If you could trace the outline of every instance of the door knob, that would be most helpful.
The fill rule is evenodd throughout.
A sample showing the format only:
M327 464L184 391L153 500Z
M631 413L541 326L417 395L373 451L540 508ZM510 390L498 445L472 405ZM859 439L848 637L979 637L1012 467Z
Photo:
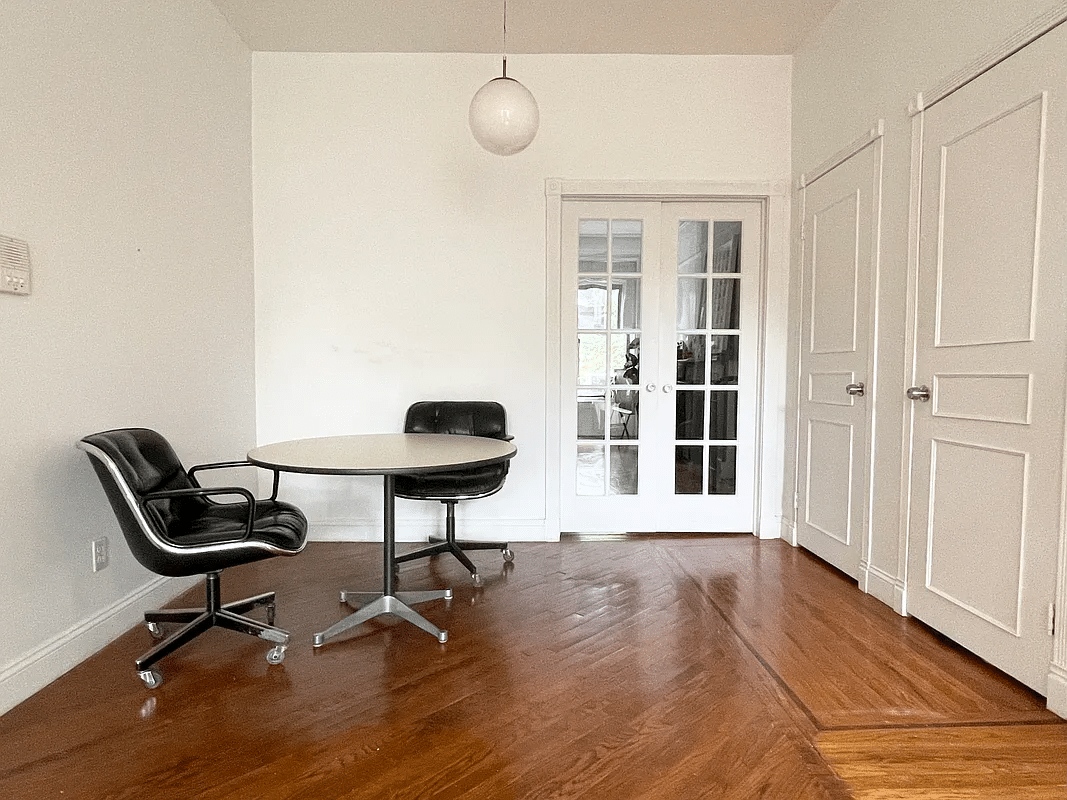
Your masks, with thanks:
M850 383L845 387L846 393L852 396L864 396L865 392L865 387L864 383L860 382L858 383Z
M673 387L672 385L668 384L664 385L663 384L662 391L665 393L669 393L672 391Z
M648 383L646 387L646 391L649 392L654 392L656 389L656 384L652 383Z
M906 390L906 395L909 400L919 400L923 402L928 402L931 397L931 390L925 385L921 385L923 386L911 387Z

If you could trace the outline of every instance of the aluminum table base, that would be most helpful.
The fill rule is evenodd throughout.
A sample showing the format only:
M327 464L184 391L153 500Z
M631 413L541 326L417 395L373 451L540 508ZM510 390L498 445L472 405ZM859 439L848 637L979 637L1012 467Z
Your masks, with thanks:
M327 641L355 626L380 616L391 615L408 622L433 635L441 643L447 642L448 632L438 628L407 605L440 599L451 600L453 594L451 589L439 590L403 592L386 595L379 592L353 592L341 591L340 600L351 605L353 601L370 601L354 613L336 623L326 630L313 636L313 645L318 648Z

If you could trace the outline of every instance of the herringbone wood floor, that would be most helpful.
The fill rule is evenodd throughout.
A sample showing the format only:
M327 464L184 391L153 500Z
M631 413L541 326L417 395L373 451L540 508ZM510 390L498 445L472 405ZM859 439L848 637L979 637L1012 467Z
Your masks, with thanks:
M1067 723L1046 711L1040 698L911 620L902 619L817 560L778 541L731 536L517 543L515 565L505 570L495 552L476 553L486 584L477 590L452 558L403 565L401 589L453 586L455 599L419 605L419 611L451 633L447 645L407 624L371 623L316 650L310 636L344 615L336 591L380 586L380 545L313 543L303 555L232 570L223 576L224 600L276 588L279 620L295 637L283 665L267 665L264 642L217 630L164 661L165 684L150 693L133 674L132 660L152 644L143 627L133 630L0 719L0 798L44 798L248 798L567 799L830 798L1067 798ZM193 592L179 604L199 603Z

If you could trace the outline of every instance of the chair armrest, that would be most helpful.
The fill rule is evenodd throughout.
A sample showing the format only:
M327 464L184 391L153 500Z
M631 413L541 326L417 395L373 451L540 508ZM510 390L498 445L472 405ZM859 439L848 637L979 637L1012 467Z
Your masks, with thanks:
M182 498L202 497L206 498L217 495L239 495L244 498L248 509L245 522L245 530L243 536L217 543L239 542L248 540L253 530L256 500L250 491L242 487L218 487L216 488L196 488L167 490L154 492L144 495L143 500L146 505L159 500ZM184 545L168 539L169 544L179 547Z
M214 462L202 464L194 466L188 469L187 474L196 486L200 486L199 482L194 476L195 472L202 470L206 470L226 468L251 467L258 469L270 469L245 461ZM268 470L273 473L272 492L268 499L272 501L277 500L277 496L279 488L280 475L280 471L276 469Z

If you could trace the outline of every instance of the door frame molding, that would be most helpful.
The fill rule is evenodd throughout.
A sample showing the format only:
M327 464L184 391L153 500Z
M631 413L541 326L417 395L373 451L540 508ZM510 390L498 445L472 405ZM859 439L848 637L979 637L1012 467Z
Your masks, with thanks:
M545 353L546 465L546 535L557 540L560 534L560 433L558 407L560 391L561 339L560 335L562 255L561 246L563 203L569 201L707 202L752 202L761 204L763 255L759 277L756 395L760 400L756 412L756 450L753 501L753 534L760 538L780 538L783 524L782 502L786 424L784 410L788 322L789 244L789 183L785 181L603 180L549 178L545 180L546 212L546 349Z

